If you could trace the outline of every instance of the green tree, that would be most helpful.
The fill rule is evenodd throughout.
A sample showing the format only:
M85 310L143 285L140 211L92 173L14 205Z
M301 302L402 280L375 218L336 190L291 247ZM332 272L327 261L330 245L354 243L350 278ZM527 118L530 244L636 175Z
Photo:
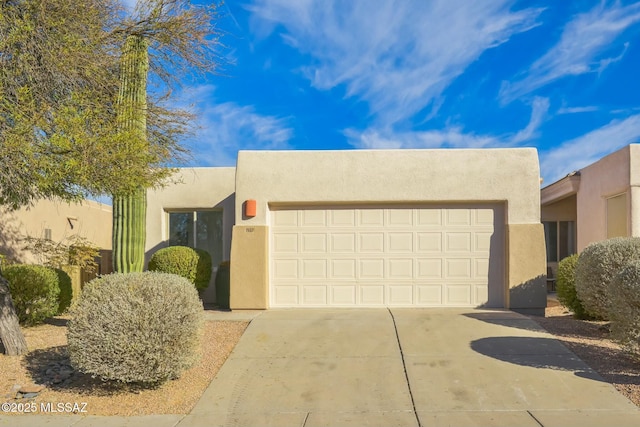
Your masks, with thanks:
M180 144L181 137L187 133L191 117L187 112L166 107L171 90L187 71L204 72L212 70L216 62L218 41L212 22L215 17L215 6L194 6L185 0L141 0L133 13L123 10L118 0L0 0L0 205L17 208L42 198L61 198L65 200L78 200L90 195L127 195L162 183L174 171L165 167L182 159L185 152ZM149 67L156 87L146 99L146 149L142 150L134 132L127 131L120 125L117 102L120 91L120 57L127 38L132 35L141 37L148 42L150 56ZM19 354L26 352L26 345L6 346L19 331L10 319L14 310L5 281L0 280L0 337L8 353Z

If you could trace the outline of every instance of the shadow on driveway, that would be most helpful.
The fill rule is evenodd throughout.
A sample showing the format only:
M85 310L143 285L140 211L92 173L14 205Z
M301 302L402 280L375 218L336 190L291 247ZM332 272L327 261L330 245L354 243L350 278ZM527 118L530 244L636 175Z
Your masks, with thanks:
M572 372L577 376L598 381L604 382L603 378L585 364L558 341L551 338L507 336L503 337L491 337L479 339L471 342L470 347L476 352L492 358L517 365L538 368L552 369Z

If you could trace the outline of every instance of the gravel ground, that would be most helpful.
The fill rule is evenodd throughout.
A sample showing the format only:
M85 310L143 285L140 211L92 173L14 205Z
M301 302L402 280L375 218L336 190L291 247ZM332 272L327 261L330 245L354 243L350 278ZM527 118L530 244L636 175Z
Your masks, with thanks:
M640 359L632 357L623 351L617 343L611 340L607 322L587 321L574 319L570 313L555 300L550 299L544 317L531 316L539 325L552 334L608 382L612 384L617 390L631 400L635 405L640 407Z
M155 389L143 389L132 387L117 387L77 372L65 372L60 378L60 371L68 368L68 356L66 350L66 319L58 317L43 325L23 329L30 351L25 357L10 357L0 354L0 402L35 402L39 409L42 403L51 403L55 405L62 403L85 403L86 415L120 415L124 416L158 414L188 414L231 352L245 330L248 322L232 321L205 321L201 352L203 356L197 364L183 374L179 379L170 381ZM35 384L48 384L34 399L25 399L15 400L16 390L19 386L29 386Z

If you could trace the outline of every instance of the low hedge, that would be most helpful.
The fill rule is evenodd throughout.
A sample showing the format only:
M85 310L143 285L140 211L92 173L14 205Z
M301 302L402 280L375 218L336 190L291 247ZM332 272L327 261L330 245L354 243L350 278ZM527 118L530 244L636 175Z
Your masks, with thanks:
M199 249L183 246L171 246L159 250L152 255L148 265L148 270L175 274L185 278L195 285L196 289L200 291L206 288L209 284L212 273L212 262L210 254L206 251Z
M614 238L590 244L580 254L576 267L575 284L577 296L588 314L596 318L607 319L609 315L611 298L609 294L609 288L612 280L621 268L632 261L640 259L640 238L636 237L628 238Z
M628 264L619 270L617 274L611 282L609 293L611 298L609 317L612 321L611 329L613 337L621 342L623 346L637 356L640 356L640 261L635 261Z
M60 301L61 288L60 283L64 282L62 286L66 290L66 278L70 287L70 277L62 275L52 268L38 265L23 265L18 264L8 266L3 269L3 274L9 283L9 288L20 324L30 326L42 323L45 319L56 315L65 304ZM66 294L62 297L66 302Z
M575 254L561 260L558 265L556 284L557 295L559 302L573 313L575 318L582 319L586 319L590 318L577 295L575 284L575 273L579 255Z

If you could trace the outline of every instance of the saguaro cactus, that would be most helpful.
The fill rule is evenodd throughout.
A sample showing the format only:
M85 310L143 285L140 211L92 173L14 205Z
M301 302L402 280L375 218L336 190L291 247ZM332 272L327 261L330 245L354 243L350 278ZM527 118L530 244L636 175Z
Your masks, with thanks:
M146 91L147 76L149 68L148 47L146 39L141 35L134 34L127 37L122 51L120 77L121 85L116 104L118 127L120 142L126 144L131 155L137 155L141 152L148 150L146 131L146 120L147 114ZM121 273L142 271L144 264L144 252L146 228L146 188L137 188L127 194L113 194L113 270Z

